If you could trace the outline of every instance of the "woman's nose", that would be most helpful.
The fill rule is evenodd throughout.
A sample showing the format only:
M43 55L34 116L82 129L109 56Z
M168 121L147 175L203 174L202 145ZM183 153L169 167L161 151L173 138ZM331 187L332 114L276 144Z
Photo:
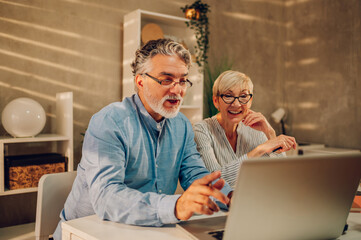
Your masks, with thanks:
M233 103L230 105L237 106L242 106L242 104L240 103L238 99L235 99Z

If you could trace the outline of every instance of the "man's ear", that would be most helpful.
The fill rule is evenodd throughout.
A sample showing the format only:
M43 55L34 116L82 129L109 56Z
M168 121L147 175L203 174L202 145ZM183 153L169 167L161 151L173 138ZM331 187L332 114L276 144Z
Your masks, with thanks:
M143 87L143 80L144 80L142 75L141 74L137 74L139 75L136 75L135 80L135 84L137 85L138 89L144 88Z

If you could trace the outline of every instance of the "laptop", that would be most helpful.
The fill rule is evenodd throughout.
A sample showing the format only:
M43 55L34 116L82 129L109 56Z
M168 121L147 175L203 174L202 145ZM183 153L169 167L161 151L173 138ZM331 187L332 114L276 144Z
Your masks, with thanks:
M251 159L244 161L240 169L229 213L225 216L186 221L177 225L184 230L194 239L221 239L221 234L218 230L224 229L223 239L228 240L242 239L249 240L273 240L335 239L343 233L348 215L361 178L361 153L346 155L298 156L283 158L273 158Z

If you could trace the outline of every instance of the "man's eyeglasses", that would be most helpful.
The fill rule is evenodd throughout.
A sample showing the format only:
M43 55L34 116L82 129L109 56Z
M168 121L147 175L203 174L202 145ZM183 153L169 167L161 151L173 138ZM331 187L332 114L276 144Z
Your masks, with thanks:
M220 95L219 95L226 104L232 104L236 99L238 100L240 104L247 104L251 99L253 95L254 94L242 94L242 95L237 97L227 94L222 94Z
M160 80L152 76L147 73L145 73L145 75L157 82L161 85L169 88L173 86L176 86L176 84L180 84L178 85L183 88L191 87L193 85L191 81L187 79L184 80L180 79L179 82L177 82L171 79L168 79Z

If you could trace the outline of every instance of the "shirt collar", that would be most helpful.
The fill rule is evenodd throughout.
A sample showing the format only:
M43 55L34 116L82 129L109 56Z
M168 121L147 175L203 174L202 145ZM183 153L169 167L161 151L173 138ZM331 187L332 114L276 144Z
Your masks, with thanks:
M149 125L149 126L155 130L160 131L163 127L165 123L165 118L159 122L156 122L153 118L148 112L145 108L138 94L135 94L134 101L138 109L141 116Z

